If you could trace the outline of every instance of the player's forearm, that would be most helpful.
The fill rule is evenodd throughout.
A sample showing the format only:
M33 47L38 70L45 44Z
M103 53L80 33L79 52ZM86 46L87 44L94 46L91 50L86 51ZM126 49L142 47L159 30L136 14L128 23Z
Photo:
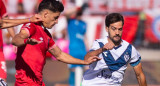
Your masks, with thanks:
M12 44L19 47L20 46L26 45L25 44L24 42L25 38L23 38L18 34L14 36L12 40Z
M57 61L58 60L65 63L72 64L81 64L85 65L86 64L84 60L81 60L73 57L66 53L62 52L61 51L62 54L61 55L57 57Z
M100 49L99 49L92 51L88 52L85 56L85 60L86 59L93 56L97 56L104 51L103 50L101 47Z
M12 38L15 36L15 32L13 27L9 28L7 28L8 33L9 33Z
M137 81L138 79L139 86L147 86L146 79L145 80L145 76L142 72L141 74L137 76Z
M20 24L27 23L31 21L28 19L3 19L1 20L2 22L1 27L2 29L11 27L16 26Z

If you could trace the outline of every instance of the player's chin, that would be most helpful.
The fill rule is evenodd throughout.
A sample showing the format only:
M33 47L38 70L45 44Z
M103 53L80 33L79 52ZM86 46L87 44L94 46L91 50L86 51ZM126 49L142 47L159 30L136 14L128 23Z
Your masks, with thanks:
M116 42L120 41L120 37L115 37L117 38L114 38L115 43Z
M52 29L53 26L49 26L51 27L48 27L48 29Z
M54 24L52 25L47 29L52 29L52 27L56 24Z
M118 43L121 39L114 39L114 42Z

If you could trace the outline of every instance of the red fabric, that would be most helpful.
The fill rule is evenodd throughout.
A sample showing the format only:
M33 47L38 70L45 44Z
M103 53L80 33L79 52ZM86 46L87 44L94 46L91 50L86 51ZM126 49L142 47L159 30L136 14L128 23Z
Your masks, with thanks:
M132 43L133 39L134 40L138 26L138 16L125 16L124 19L124 23L123 30L122 39L126 40L127 42Z
M36 29L33 24L32 26L31 23L27 23L23 25L22 28L22 29L26 29L26 30L29 35L30 36L35 34L36 30Z
M6 8L2 0L0 0L0 18L4 17L6 14Z
M153 34L152 29L146 29L145 32L145 39L152 43L158 43L159 42L155 35Z
M42 1L43 0L38 0L38 3L41 3Z
M0 78L6 79L7 75L6 74L6 68L4 56L3 51L3 40L2 35L2 31L0 28ZM6 17L6 9L4 4L2 0L0 0L0 19L4 17L5 15Z
M7 78L6 69L6 63L4 57L4 55L2 51L0 51L0 78L6 79Z
M42 43L34 45L27 44L27 45L19 47L18 48L16 62L16 81L15 85L18 86L29 86L25 84L27 83L30 86L42 86L43 83L42 78L42 71L45 63L46 57L46 53L50 46L54 46L55 43L52 38L48 31L43 29L40 25L32 23L28 24L24 24L24 26L20 29L24 29L29 31L30 37L28 38L32 38L35 39L39 41L42 41Z
M22 0L18 0L18 3L22 3L24 1Z
M147 18L145 24L145 28L146 26L145 31L145 35L144 33L145 40L149 41L151 43L158 43L159 42L157 38L154 33L153 34L152 27L153 17L152 17L148 15L146 16Z
M102 29L100 28L102 28L102 24L100 22L98 25L97 23L96 30L95 39L99 39L101 34L100 34Z

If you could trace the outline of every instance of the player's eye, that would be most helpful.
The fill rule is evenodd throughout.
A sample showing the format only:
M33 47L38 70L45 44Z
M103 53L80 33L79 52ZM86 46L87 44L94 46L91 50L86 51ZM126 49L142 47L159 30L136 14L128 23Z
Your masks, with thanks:
M122 31L122 28L119 28L120 31Z
M56 20L60 17L58 16L54 18Z
M116 30L116 28L115 27L111 27L112 30Z

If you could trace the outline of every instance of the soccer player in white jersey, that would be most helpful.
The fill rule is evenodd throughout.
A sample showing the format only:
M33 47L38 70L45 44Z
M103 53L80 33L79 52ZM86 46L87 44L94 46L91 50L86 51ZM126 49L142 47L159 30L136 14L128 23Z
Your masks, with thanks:
M102 59L98 61L91 64L89 70L86 71L83 77L82 86L121 86L124 75L126 69L128 64L130 64L133 68L135 72L139 85L140 86L147 86L145 76L142 70L142 66L140 60L141 62L141 57L137 50L130 44L121 38L123 30L124 20L122 15L118 13L112 13L108 15L105 20L106 30L107 31L109 35L107 37L100 39L95 40L90 51L86 54L85 59L86 59L92 56L98 56Z

